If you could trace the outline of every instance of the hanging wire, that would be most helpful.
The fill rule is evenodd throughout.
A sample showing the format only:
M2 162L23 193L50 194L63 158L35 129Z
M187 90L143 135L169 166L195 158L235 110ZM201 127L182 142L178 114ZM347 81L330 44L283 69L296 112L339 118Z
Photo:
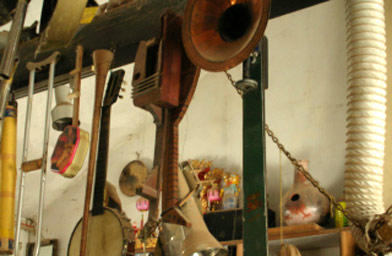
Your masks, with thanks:
M280 212L280 238L281 246L283 246L283 208L283 188L282 190L283 185L282 168L282 152L283 151L279 150L279 165L280 189L279 188L280 196L280 206L279 204Z

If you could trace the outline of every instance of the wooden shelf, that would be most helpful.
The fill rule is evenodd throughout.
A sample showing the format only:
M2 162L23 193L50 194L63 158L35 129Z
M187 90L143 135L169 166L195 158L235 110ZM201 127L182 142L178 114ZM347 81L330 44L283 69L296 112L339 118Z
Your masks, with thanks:
M303 225L284 227L283 232L284 242L295 245L300 250L311 250L325 248L340 247L340 256L354 256L355 242L348 227L331 229L325 229L315 224L306 224L308 225ZM270 255L275 255L279 250L281 245L280 238L280 227L272 228L268 230L269 243L268 243ZM222 245L238 245L237 256L242 256L242 240L234 240L230 241L221 242Z
M148 253L154 253L155 249L156 248L147 248L145 252ZM144 253L142 249L137 249L136 248L135 253Z
M355 242L348 227L329 229L325 229L316 224L305 224L307 225L288 226L283 228L283 232L284 242L295 245L300 250L309 250L332 247L340 247L340 256L354 256ZM281 243L280 240L280 227L268 229L269 244L269 250L271 255L275 255L279 251ZM237 246L237 256L242 256L243 240L232 240L230 241L221 241L222 246ZM145 251L148 252L154 252L154 248L150 248ZM142 250L136 250L136 253L143 253Z

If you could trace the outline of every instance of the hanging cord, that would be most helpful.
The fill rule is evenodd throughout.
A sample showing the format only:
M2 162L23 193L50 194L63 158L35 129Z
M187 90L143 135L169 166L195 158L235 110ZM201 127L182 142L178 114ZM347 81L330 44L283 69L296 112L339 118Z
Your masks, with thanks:
M283 191L282 187L283 183L282 170L282 150L279 150L279 166L280 184L280 190L279 188L280 196L280 239L281 245L282 247L284 242L283 239Z

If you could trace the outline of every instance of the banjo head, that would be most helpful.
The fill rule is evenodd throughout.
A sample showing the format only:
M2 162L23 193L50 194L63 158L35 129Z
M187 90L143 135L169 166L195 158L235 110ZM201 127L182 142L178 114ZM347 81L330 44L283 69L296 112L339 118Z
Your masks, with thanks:
M125 220L121 219L120 215L109 209L105 208L104 213L103 214L94 216L90 213L87 237L87 256L96 256L119 255L124 255L124 251L128 251L126 247L132 238L133 234L133 230L130 223L125 223ZM82 218L78 223L73 232L68 247L68 256L80 256L80 248L82 228Z

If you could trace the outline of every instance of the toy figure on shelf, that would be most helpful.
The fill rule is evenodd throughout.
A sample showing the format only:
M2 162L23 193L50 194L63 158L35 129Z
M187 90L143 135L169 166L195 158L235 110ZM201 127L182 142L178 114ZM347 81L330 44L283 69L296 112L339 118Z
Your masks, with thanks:
M199 199L201 202L201 210L202 214L205 214L208 210L208 206L207 191L208 187L207 185L203 185L203 187L199 195Z
M194 170L197 174L200 180L202 187L198 197L201 202L202 214L206 213L210 211L214 211L218 209L232 209L238 207L239 188L240 178L238 174L229 173L225 172L222 168L218 168L212 167L212 161L208 161L204 160L201 161L197 160L191 160L190 162Z
M328 198L320 193L304 176L297 168L294 177L294 183L291 189L283 196L283 217L286 225L294 225L314 223L318 223L320 224L325 221L326 217L330 211L330 206ZM302 160L298 163L303 167L305 171L308 171L308 161Z
M226 210L230 209L234 209L238 207L239 186L239 182L240 180L239 175L235 174L227 174L229 173L225 174L222 183L221 181L222 190L221 188L222 204L222 208Z
M207 192L207 196L209 204L209 210L211 211L215 211L216 207L220 203L221 199L218 186L215 183L213 186L209 188Z

